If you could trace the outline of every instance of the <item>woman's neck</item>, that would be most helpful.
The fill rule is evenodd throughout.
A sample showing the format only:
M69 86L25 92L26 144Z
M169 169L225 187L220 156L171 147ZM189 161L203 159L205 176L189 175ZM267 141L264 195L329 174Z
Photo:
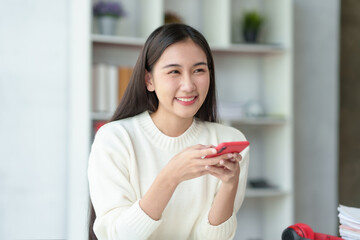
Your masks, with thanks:
M191 125L193 121L193 118L187 118L171 117L166 117L162 116L156 112L150 114L152 120L156 126L161 132L170 137L177 137L183 134Z

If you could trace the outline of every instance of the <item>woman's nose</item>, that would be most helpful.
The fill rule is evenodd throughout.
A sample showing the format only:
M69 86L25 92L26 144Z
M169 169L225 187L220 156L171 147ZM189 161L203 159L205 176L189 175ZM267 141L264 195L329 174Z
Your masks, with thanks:
M192 76L187 74L187 76L186 74L182 80L182 90L187 92L191 92L195 90L196 88L196 86L194 80Z

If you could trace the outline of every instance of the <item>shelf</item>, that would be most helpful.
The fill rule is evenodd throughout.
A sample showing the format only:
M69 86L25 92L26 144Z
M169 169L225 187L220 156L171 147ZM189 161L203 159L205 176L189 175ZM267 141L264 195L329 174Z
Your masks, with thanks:
M91 115L91 119L94 120L99 120L103 121L104 120L108 120L112 117L113 113L114 112L92 112Z
M211 50L212 48L213 53L240 53L265 54L269 54L284 53L286 49L281 45L279 44L254 44L241 43L237 44L233 44L226 46L219 46L211 45Z
M236 118L228 119L222 119L219 121L227 125L263 125L267 126L278 125L283 125L287 123L287 120L283 118L267 117L264 117L260 118L244 118L234 119ZM91 115L91 119L94 120L108 120L112 117L113 113L114 112L92 112Z
M145 39L141 38L134 37L116 36L109 35L93 34L91 38L93 43L105 44L109 44L123 46L130 46L137 47L141 48L145 42Z
M243 118L233 118L227 117L225 118L221 118L221 120L220 121L227 125L255 125L274 126L278 126L286 124L288 122L287 119L278 117L263 117L251 118L247 117Z
M278 44L250 44L241 43L237 44L233 44L226 46L220 46L212 45L210 46L214 54L215 53L238 53L261 54L267 54L284 53L285 49L282 45ZM141 48L145 42L145 39L141 38L134 37L114 36L108 35L92 34L92 42L96 44L109 44L121 46L129 46Z
M245 197L248 198L265 197L278 197L285 196L289 194L287 191L285 191L277 189L260 189L248 188L247 190L246 188Z

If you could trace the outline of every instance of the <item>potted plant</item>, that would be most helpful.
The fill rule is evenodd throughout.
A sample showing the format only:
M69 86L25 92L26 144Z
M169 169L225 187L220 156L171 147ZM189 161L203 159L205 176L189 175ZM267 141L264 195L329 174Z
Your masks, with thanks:
M264 21L262 16L256 11L249 11L244 14L243 23L242 22L243 31L243 35L245 42L255 43L257 40L260 29Z
M116 25L119 18L125 16L125 12L123 7L120 2L112 1L108 1L100 0L93 5L93 14L96 18L97 21L100 34L115 35Z

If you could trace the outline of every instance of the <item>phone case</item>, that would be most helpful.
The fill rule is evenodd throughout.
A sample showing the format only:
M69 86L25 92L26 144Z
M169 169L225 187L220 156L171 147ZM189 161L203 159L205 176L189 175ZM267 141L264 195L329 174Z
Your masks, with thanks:
M241 141L237 142L225 142L221 143L216 147L217 153L206 156L206 158L209 158L214 157L228 153L239 153L243 151L250 143L247 141Z

